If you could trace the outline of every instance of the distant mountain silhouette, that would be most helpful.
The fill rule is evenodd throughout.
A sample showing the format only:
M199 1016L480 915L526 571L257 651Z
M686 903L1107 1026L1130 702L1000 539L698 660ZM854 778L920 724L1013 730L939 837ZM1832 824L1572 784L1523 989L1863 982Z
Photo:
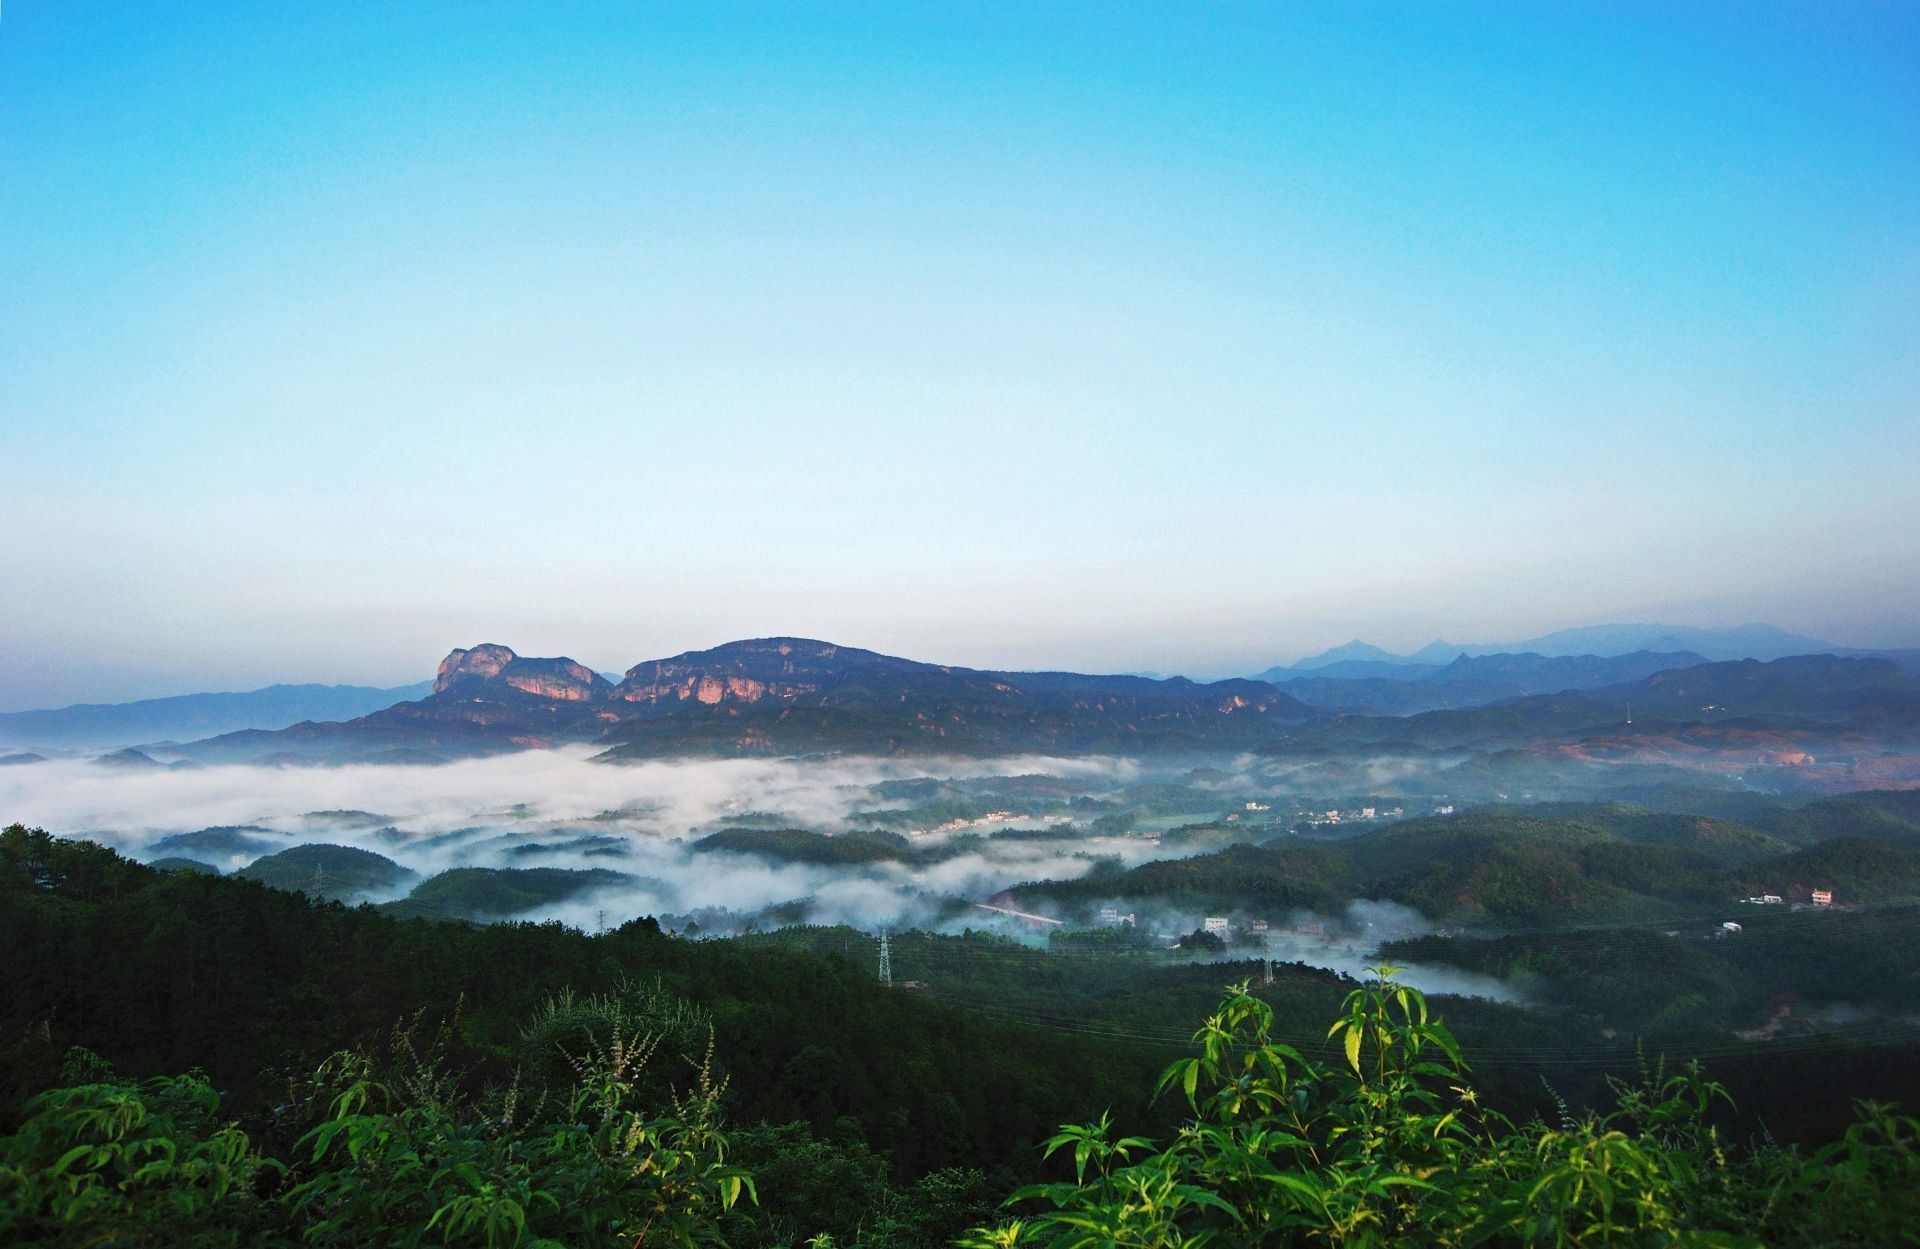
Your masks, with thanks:
M277 729L307 720L350 719L427 693L428 683L386 689L346 685L284 684L247 692L193 694L116 704L80 704L58 709L24 711L0 714L0 746L52 749L95 749L168 741L187 741L243 729Z
M1816 653L1864 654L1760 623L1720 628L1657 624L1606 624L1565 629L1518 642L1461 644L1435 641L1408 655L1395 654L1358 640L1260 674L1260 679L1277 681L1308 674L1351 676L1392 675L1376 671L1344 670L1336 674L1320 671L1340 662L1358 660L1397 667L1412 665L1443 666L1464 655L1531 654L1549 657L1595 656L1605 658L1640 652L1691 652L1713 662L1752 658L1766 660Z
M1498 652L1531 652L1548 656L1598 655L1609 656L1638 651L1691 651L1715 662L1745 659L1770 660L1833 651L1833 644L1761 624L1716 628L1654 624L1610 624L1561 630L1511 645L1460 647L1460 654L1480 655ZM1444 652L1444 643L1415 654L1417 659L1436 662Z
M1688 733L1697 743L1728 734L1749 738L1758 752L1792 739L1816 735L1829 738L1841 731L1911 737L1920 733L1920 687L1889 660L1811 655L1769 661L1739 660L1658 672L1641 680L1592 689L1536 694L1475 707L1436 710L1404 717L1359 716L1321 722L1296 735L1289 746L1351 746L1392 742L1425 749L1524 747L1579 740L1602 734L1646 744L1664 733Z
M1340 664L1375 664L1402 665L1417 662L1411 658L1395 655L1377 646L1358 640L1354 640L1298 662L1292 668L1296 671L1321 669Z
M1313 675L1276 681L1278 688L1312 706L1378 714L1403 715L1438 709L1472 707L1532 694L1596 689L1637 680L1668 670L1689 668L1708 662L1697 653L1636 652L1628 655L1551 657L1534 654L1501 654L1459 657L1446 666L1405 665L1411 677ZM1349 668L1348 664L1335 664L1324 672Z

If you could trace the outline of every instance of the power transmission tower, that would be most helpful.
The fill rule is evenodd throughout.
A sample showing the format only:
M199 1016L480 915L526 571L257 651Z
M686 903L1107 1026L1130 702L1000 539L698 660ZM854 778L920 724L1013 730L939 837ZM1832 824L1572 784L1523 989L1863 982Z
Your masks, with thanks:
M1263 983L1267 985L1273 984L1274 980L1274 960L1270 958L1263 959Z
M879 939L878 968L878 977L881 983L890 987L893 983L890 944L888 931L882 928Z

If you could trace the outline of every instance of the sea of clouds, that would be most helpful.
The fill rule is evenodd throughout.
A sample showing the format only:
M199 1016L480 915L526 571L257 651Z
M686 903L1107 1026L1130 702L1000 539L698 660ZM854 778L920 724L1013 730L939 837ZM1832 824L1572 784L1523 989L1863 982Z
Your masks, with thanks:
M520 916L595 929L643 915L752 914L782 904L801 903L806 921L862 928L999 929L1027 939L1044 940L1035 929L972 907L956 913L953 899L976 903L1021 882L1079 878L1104 859L1124 865L1202 851L1138 837L989 838L936 862L828 866L693 849L697 838L747 813L826 833L845 831L856 813L905 804L877 799L871 787L885 781L928 776L955 779L1047 774L1098 796L1142 778L1141 765L1123 758L1091 757L944 761L881 759L660 761L614 767L594 762L587 750L542 750L432 765L116 767L76 759L0 768L0 819L96 840L140 860L184 854L231 872L265 853L311 842L355 846L381 854L425 878L454 866L604 868L632 878ZM1275 916L1271 956L1359 975L1371 964L1381 940L1429 931L1425 919L1401 906L1357 901L1339 916ZM1441 968L1414 970L1413 980L1437 991L1511 997L1498 981ZM1204 917L1127 904L1153 932L1190 933ZM168 839L210 828L234 828L243 845L226 849L169 847ZM916 845L935 845L956 833L915 836ZM1300 936L1297 930L1317 924L1326 936ZM1015 826L1042 827L1049 820L1021 818Z

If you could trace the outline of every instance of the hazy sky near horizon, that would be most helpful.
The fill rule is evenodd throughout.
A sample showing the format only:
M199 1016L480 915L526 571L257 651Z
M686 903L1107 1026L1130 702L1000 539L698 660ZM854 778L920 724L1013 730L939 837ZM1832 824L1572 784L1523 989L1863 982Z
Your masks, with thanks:
M1246 671L1338 642L1496 641L1600 620L1765 621L1849 644L1920 643L1920 5L930 5L11 3L0 21L0 710L312 679L390 684L423 678L450 647L490 640L609 668L741 636L799 633L941 661L1010 667Z

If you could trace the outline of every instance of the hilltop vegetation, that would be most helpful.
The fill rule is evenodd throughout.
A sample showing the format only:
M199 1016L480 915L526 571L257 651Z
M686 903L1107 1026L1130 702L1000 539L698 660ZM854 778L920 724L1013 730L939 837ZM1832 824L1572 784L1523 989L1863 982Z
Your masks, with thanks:
M1920 844L1920 790L1899 791L1863 791L1766 812L1755 821L1761 829L1789 843L1802 846L1835 837L1874 837L1901 843Z
M1623 802L1561 802L1530 802L1525 812L1533 817L1568 820L1595 827L1629 842L1692 849L1731 866L1789 853L1795 845L1738 820L1718 816L1651 810Z
M675 1091L658 1087L659 1037L677 1032L680 1011L656 994L639 1013L607 1015L570 1072L544 1088L463 1093L438 1040L402 1028L385 1051L341 1051L290 1082L288 1098L256 1137L228 1117L214 1088L197 1076L130 1081L84 1050L69 1055L68 1084L35 1097L18 1132L0 1142L0 1234L31 1243L420 1244L496 1247L833 1243L835 1234L874 1249L922 1249L958 1238L969 1249L1025 1245L1563 1245L1588 1243L1818 1246L1891 1244L1920 1216L1920 1121L1862 1102L1844 1139L1816 1152L1739 1146L1711 1122L1726 1093L1694 1068L1615 1084L1609 1109L1513 1124L1478 1100L1467 1057L1421 995L1383 978L1350 993L1332 1023L1340 1057L1316 1061L1274 1038L1272 1008L1237 986L1196 1035L1195 1054L1165 1069L1156 1091L1186 1117L1164 1144L1117 1128L1109 1116L1064 1128L1046 1144L1055 1177L1010 1195L1022 1218L991 1212L992 1187L977 1171L939 1171L902 1192L861 1147L835 1147L797 1125L728 1132L710 1048ZM542 1016L579 1013L572 998L556 998Z
M277 850L281 844L268 829L250 825L215 826L165 837L154 843L154 849L176 856L187 857L214 857L257 856Z
M1136 1048L1074 1039L990 1017L949 1011L875 983L871 966L784 949L677 940L646 919L594 936L554 924L472 925L397 918L227 877L155 872L102 848L14 827L0 839L0 1034L0 1116L16 1113L23 1097L57 1082L67 1047L83 1045L134 1078L200 1070L250 1113L277 1104L287 1075L310 1070L343 1044L370 1047L399 1021L416 1016L452 1027L447 1049L470 1092L510 1082L515 1071L532 1065L522 1033L552 994L603 997L646 982L703 1010L726 1045L720 1072L730 1078L729 1115L737 1123L803 1123L821 1137L856 1137L888 1158L891 1175L913 1177L948 1166L1002 1168L1054 1121L1130 1101L1151 1067Z
M183 857L165 857L151 860L148 865L156 871L185 871L199 874L220 875L219 869L200 860Z
M1030 904L1050 903L1076 911L1103 900L1150 902L1216 913L1272 913L1292 908L1330 912L1352 897L1383 899L1413 907L1437 922L1516 927L1692 917L1754 894L1831 889L1842 902L1875 902L1920 895L1920 846L1875 803L1860 802L1888 839L1848 837L1796 852L1791 841L1732 821L1644 812L1618 806L1529 808L1480 810L1454 816L1411 819L1334 841L1279 835L1182 860L1155 862L1103 877L1022 885L1016 893ZM1800 838L1851 826L1823 804L1779 814L1773 825Z
M258 858L236 874L275 888L299 891L315 897L348 901L366 894L393 891L416 877L412 871L379 854L359 848L325 844L306 844Z
M1765 884L1800 897L1815 888L1833 888L1837 897L1849 903L1880 903L1920 896L1920 847L1864 837L1842 837L1827 841L1762 864L1750 865L1741 875L1741 879Z
M567 869L547 867L503 869L464 867L440 872L417 885L405 898L384 904L381 909L394 916L409 917L496 920L524 913L600 889L637 884L638 877L605 869Z
M1385 953L1411 962L1457 966L1524 986L1538 1005L1563 1007L1600 1028L1673 1038L1690 1035L1714 1050L1724 1050L1728 1024L1738 1024L1758 1034L1818 1039L1822 1018L1894 1021L1920 1008L1920 983L1914 979L1907 941L1920 915L1920 905L1910 904L1831 914L1796 913L1780 908L1742 908L1739 933L1710 939L1697 928L1680 932L1626 926L1485 936L1428 936L1391 943Z
M904 837L874 832L856 832L833 836L797 829L740 828L720 831L699 839L693 844L696 851L754 854L781 861L833 865L845 865L904 860L910 856Z

